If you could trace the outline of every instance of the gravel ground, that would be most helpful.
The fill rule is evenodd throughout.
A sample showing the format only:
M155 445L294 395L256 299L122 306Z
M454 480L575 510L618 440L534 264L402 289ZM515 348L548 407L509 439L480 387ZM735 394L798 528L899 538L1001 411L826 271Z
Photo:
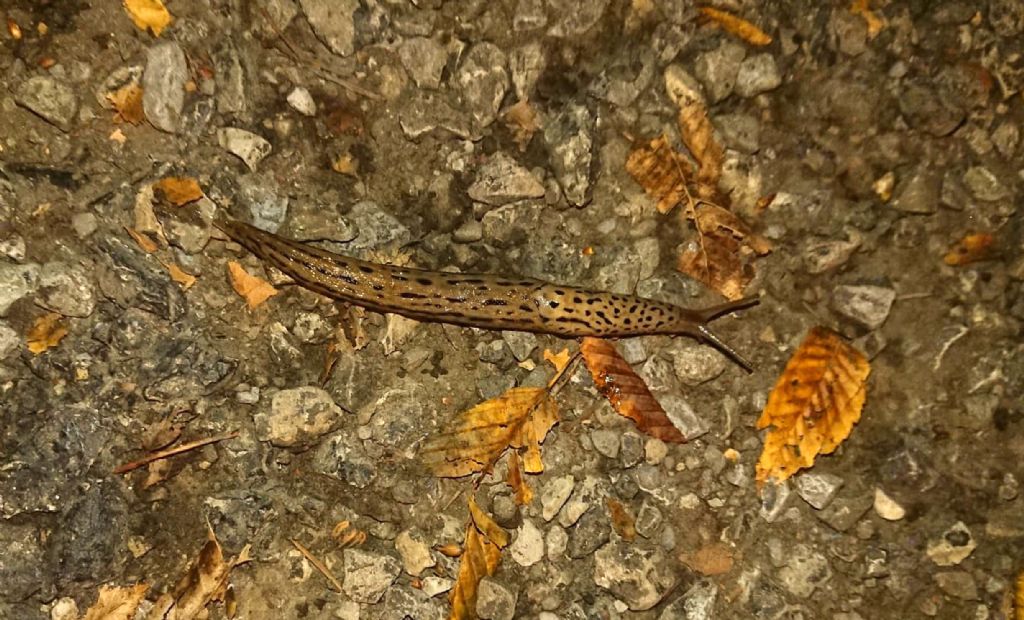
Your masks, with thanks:
M209 221L217 209L295 238L332 239L335 250L430 268L514 273L701 306L717 297L673 268L693 232L676 214L663 217L623 167L634 142L665 134L682 149L667 81L701 91L726 152L720 191L773 246L749 287L763 302L718 329L757 366L752 376L689 339L647 336L619 345L668 408L693 411L690 443L674 446L644 437L609 407L582 370L559 393L563 419L548 438L534 503L518 507L500 464L475 494L481 506L513 535L497 573L481 584L477 610L482 618L778 619L1007 618L1014 579L1024 567L1024 407L1024 255L1021 203L1024 5L1017 0L886 2L871 15L852 13L849 2L724 3L774 37L757 48L707 22L688 2L585 0L387 0L173 0L174 22L158 39L136 28L118 2L3 3L0 110L0 618L67 618L93 604L99 584L152 583L152 599L183 575L212 527L229 555L251 543L254 561L233 572L239 615L246 618L445 618L457 561L432 549L463 540L471 481L434 479L416 456L418 447L457 413L514 385L539 385L549 374L541 353L578 345L553 338L403 322L370 313L363 319L367 347L342 353L330 379L320 387L327 342L349 311L294 286L251 311L231 289L224 265L230 259L263 276L257 260L215 235ZM870 357L873 369L863 419L838 452L782 485L758 493L752 476L763 438L753 426L777 375L804 334L816 324L838 329ZM152 182L167 176L196 177L208 196L189 208L158 208L151 225L162 229L171 247L146 255L124 230L141 226ZM237 431L239 435L126 475L111 472L162 442L174 426L187 441ZM134 81L144 86L144 124L115 123L106 94ZM47 311L65 316L66 338L38 356L25 349L25 333ZM994 241L986 260L950 267L942 258L967 233L989 233ZM503 119L521 99L537 110L539 130L528 141ZM324 559L343 584L339 593L294 549L293 538ZM632 542L613 531L607 500L617 500L636 520ZM344 549L329 534L342 519L367 538ZM199 279L184 291L160 262L172 261Z

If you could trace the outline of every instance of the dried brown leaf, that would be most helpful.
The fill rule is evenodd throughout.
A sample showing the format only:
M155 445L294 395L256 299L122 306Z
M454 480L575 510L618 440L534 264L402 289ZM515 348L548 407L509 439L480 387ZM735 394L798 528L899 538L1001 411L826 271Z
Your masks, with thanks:
M867 32L869 40L873 39L885 28L885 21L870 9L870 0L853 0L850 10L853 14L861 16L865 21L867 25Z
M143 583L139 583L133 586L114 586L104 585L100 586L97 601L86 612L81 620L131 620L135 615L136 611L147 593L150 585Z
M50 312L36 319L28 333L26 346L31 353L37 355L57 345L69 333L61 315L57 313Z
M716 195L718 181L721 175L724 158L724 148L716 141L715 132L704 103L699 100L689 100L681 105L677 119L683 142L698 163L696 178L696 196L706 200L712 199Z
M250 274L236 261L228 261L228 269L231 283L235 291L244 298L249 308L254 309L279 292L268 282Z
M669 212L688 197L686 186L687 178L692 175L692 167L685 157L671 148L666 137L662 135L647 144L634 148L628 156L625 166L627 171L652 199L657 200L657 210L664 214Z
M617 413L634 421L641 432L666 442L677 443L685 442L686 438L672 423L667 414L649 390L643 381L620 355L610 341L586 336L582 341L581 352L585 363L598 389L609 401Z
M699 231L703 234L720 233L728 233L759 255L764 255L772 251L772 244L765 238L753 232L752 228L737 215L719 206L708 203L701 203L696 209L695 222Z
M159 248L158 244L145 234L135 229L126 227L125 230L132 238L141 249L147 253L155 253Z
M478 585L482 578L494 574L500 561L501 550L509 543L508 534L478 507L474 499L470 496L469 507L471 518L468 524L456 582L450 595L451 609L450 620L468 620L476 618L476 606Z
M504 117L505 124L512 132L514 141L518 146L520 151L525 151L533 136L540 128L538 113L527 100L520 100L506 111Z
M172 22L173 18L160 0L123 0L125 9L138 29L151 31L154 36L159 37L164 29Z
M623 504L613 498L607 498L606 503L613 527L617 534L625 541L630 542L636 539L635 519Z
M481 403L459 415L453 423L454 430L440 433L429 439L420 451L424 461L438 477L459 477L486 470L509 448L525 449L524 468L527 473L538 473L544 470L540 456L540 446L550 429L558 420L557 406L546 389L522 387L511 389L498 397Z
M105 94L107 99L115 111L114 122L118 123L125 122L136 126L142 123L145 118L143 107L143 89L138 83L132 82L113 92Z
M850 345L838 334L824 327L814 327L790 359L779 378L757 423L758 430L770 426L757 467L756 479L760 485L769 478L782 482L800 469L812 466L817 455L832 453L850 433L860 417L866 394L866 381L870 372L870 366L864 355Z
M766 46L772 42L772 37L756 26L746 20L727 12L709 7L700 7L700 12L717 23L728 32L755 46Z
M951 248L944 257L945 264L952 266L960 266L992 258L995 239L990 233L977 233L967 235L955 244Z
M523 474L519 456L517 451L512 450L509 456L507 484L512 488L515 493L515 500L518 505L527 505L532 501L534 494L532 489L529 484L525 479Z
M728 573L734 565L733 549L725 543L716 542L703 546L691 555L686 553L680 556L681 561L694 571L707 576L713 576Z
M167 270L172 280L176 282L181 286L183 290L189 290L197 281L197 277L185 271L173 262L161 262Z
M180 207L200 199L204 194L197 180L190 177L166 177L153 184L154 194L162 200L176 207Z

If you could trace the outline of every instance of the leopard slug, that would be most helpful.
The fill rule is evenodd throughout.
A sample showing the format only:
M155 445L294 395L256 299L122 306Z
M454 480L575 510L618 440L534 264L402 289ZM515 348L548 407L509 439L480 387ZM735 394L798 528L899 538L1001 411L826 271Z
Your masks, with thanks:
M311 245L282 237L235 220L219 219L214 224L229 237L262 260L283 272L309 290L377 312L397 314L421 321L440 322L492 330L515 330L549 334L570 338L588 336L611 338L659 334L686 335L715 346L749 372L752 365L709 330L707 323L720 316L758 303L757 298L749 298L700 309L690 309L632 295L624 295L559 285L535 279L487 274L438 272L373 263L329 252Z

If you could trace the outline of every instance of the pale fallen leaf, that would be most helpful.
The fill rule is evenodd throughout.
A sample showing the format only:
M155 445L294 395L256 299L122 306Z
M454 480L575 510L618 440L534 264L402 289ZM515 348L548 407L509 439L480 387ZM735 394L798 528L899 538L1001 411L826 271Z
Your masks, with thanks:
M158 245L149 237L145 234L135 229L126 227L125 230L132 238L141 249L147 253L155 253L158 249Z
M268 282L250 274L237 261L228 261L228 269L231 282L235 291L244 298L249 308L254 309L279 292Z
M183 290L189 290L197 281L197 277L185 271L175 263L171 262L163 262L164 267L168 270L171 279L181 285Z
M115 111L114 122L126 122L132 125L140 125L145 118L143 106L143 89L138 83L130 82L116 91L106 94L107 99Z
M485 513L477 505L474 498L469 497L470 522L467 526L466 535L460 560L457 579L449 598L452 606L450 620L470 620L476 618L476 605L479 581L485 576L494 575L499 563L501 551L509 542L508 534L502 529Z
M149 588L149 584L139 583L133 586L116 586L104 585L100 586L97 601L86 612L81 620L131 620L135 615Z

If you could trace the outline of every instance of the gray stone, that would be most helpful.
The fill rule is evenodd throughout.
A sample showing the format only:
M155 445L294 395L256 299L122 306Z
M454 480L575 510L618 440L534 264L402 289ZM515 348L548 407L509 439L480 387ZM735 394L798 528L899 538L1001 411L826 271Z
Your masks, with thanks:
M797 597L806 599L811 596L816 588L831 580L832 572L826 557L805 544L800 543L791 547L786 554L786 564L778 571L778 578L784 588Z
M663 520L663 516L660 510L651 503L645 501L638 512L635 522L635 528L638 533L645 538L652 539L656 536L661 527Z
M666 443L660 439L656 438L648 438L645 444L645 461L649 464L654 465L658 465L662 463L668 454L668 447Z
M620 440L620 459L624 468L630 468L640 463L643 458L643 440L638 434L631 432L626 432L621 435Z
M306 448L324 435L332 431L342 420L342 410L334 402L329 393L319 387L311 386L304 386L277 392L272 398L270 412L258 412L254 417L257 438L279 447L296 448Z
M381 209L374 201L361 201L353 206L348 215L349 219L359 232L356 238L347 245L346 249L357 250L380 249L390 245L402 245L409 242L412 236L408 228L393 216Z
M536 335L530 332L510 331L501 331L503 339L516 359L521 362L529 358L531 354L538 346L538 341Z
M432 555L430 547L424 539L422 532L413 529L401 531L396 537L394 543L401 558L404 570L409 574L416 577L420 576L424 570L434 566L436 562Z
M857 15L849 10L833 10L829 25L836 40L836 48L842 53L849 56L856 56L865 52L867 48L867 39L868 33L867 22L861 15Z
M971 555L977 546L977 542L973 537L970 531L963 522L957 522L946 531L939 539L929 541L927 547L927 555L936 565L945 567L958 565Z
M252 12L253 19L255 28L261 38L277 40L287 28L298 12L298 8L294 0L256 0L251 4L258 9Z
M500 151L478 170L476 179L467 192L472 199L494 206L500 206L527 198L542 198L545 193L544 185L528 170L519 165L515 160Z
M704 345L690 339L677 338L673 342L667 352L671 357L676 375L685 385L696 386L714 379L723 373L728 363L727 358L712 347Z
M897 293L892 288L872 285L842 285L834 288L832 303L837 313L846 318L851 320L869 330L877 329L883 324L888 316Z
M820 510L828 506L835 497L845 481L840 477L830 474L808 472L798 476L795 481L798 495L814 508Z
M403 65L417 87L437 89L440 85L443 71L448 61L448 52L442 44L433 38L421 37L414 37L404 40L398 47L398 55Z
M823 509L815 513L817 517L837 531L844 532L851 528L872 508L874 501L874 493L862 493L848 497L842 497L835 499Z
M599 510L589 510L581 516L576 524L569 531L569 539L566 552L569 558L580 559L590 555L610 539L611 528L606 514Z
M490 577L485 576L479 582L477 594L476 612L481 620L512 620L515 616L515 610L517 599L516 593L510 591L504 586Z
M892 204L894 208L904 213L921 214L928 214L933 213L938 209L941 180L939 176L927 170L921 170L917 171L904 181L897 190L897 194Z
M587 107L579 104L570 104L561 112L545 124L543 136L549 150L549 161L566 199L572 206L583 207L591 201L591 170L593 165L594 131L595 119Z
M619 433L609 429L593 429L590 435L591 442L598 453L610 459L614 459L619 455L620 441Z
M238 179L238 200L249 212L250 221L256 227L269 232L277 232L287 216L289 203L288 197L280 193L276 182L264 175L246 174Z
M483 238L483 226L481 222L475 219L470 219L458 227L452 234L452 239L457 243L473 243L479 241Z
M547 67L547 59L544 46L538 41L531 41L512 51L509 61L512 81L518 101L525 101L530 99L536 83Z
M544 558L544 545L543 534L530 519L524 519L522 524L519 528L515 539L509 547L509 552L513 560L522 567L530 567Z
M692 440L706 434L710 429L710 423L704 418L698 415L686 400L674 394L659 394L658 399L673 426L688 440Z
M992 141L998 152L1004 157L1009 159L1015 156L1017 148L1020 142L1020 131L1017 124L1009 120L1005 120L992 132Z
M70 131L76 118L79 104L77 96L70 86L48 75L32 77L19 85L15 91L15 99L17 103L36 114L65 132Z
M876 488L874 493L873 506L876 513L882 518L889 521L897 521L902 519L906 516L906 512L905 508L887 494L880 488Z
M52 262L44 265L39 275L39 287L40 297L38 301L44 308L66 316L83 318L91 315L95 307L96 301L91 278L85 268L80 266L61 262Z
M716 103L731 95L735 87L741 64L746 56L746 47L728 38L723 38L719 46L714 49L699 55L694 63L694 73L703 86L710 103Z
M936 583L941 590L947 594L962 600L966 600L973 601L978 599L978 589L974 577L968 571L950 571L937 573L934 577Z
M762 518L769 523L773 523L781 517L789 506L794 495L788 481L784 481L778 484L770 482L764 485L761 494L761 505L760 514Z
M412 618L418 620L444 620L448 617L446 601L438 600L430 592L438 587L437 583L444 580L435 576L430 576L422 579L422 588L415 588L402 584L394 585L387 590L380 614L371 616L365 611L361 616L357 605L352 620L364 620L369 617L392 619L399 619ZM449 584L442 592L450 590ZM325 613L322 617L329 617ZM428 586L431 581L435 582Z
M936 137L942 137L948 135L960 126L965 116L965 112L960 106L949 101L946 97L942 97L931 85L917 82L907 82L904 91L896 96L896 100L903 115L909 125L914 128L923 130Z
M37 528L29 524L3 523L0 527L0 542L3 546L4 552L0 561L0 580L4 585L4 601L27 599L44 587L44 593L53 587L53 573L49 568L49 563L40 560L47 557L47 546L40 541Z
M491 509L493 518L500 526L508 528L514 528L518 526L519 522L519 507L514 498L509 494L503 493L493 496Z
M975 198L988 202L992 202L1006 199L1010 196L1010 192L990 170L982 166L973 166L966 171L963 178L964 183Z
M812 240L808 242L803 251L803 262L808 273L815 274L824 273L838 268L845 264L861 245L862 239L859 234L851 234L848 240Z
M400 563L394 558L390 556L354 548L343 550L344 560L342 587L344 594L356 602L368 604L376 604L399 575L402 569Z
M545 485L541 495L542 516L545 521L550 521L557 515L572 493L575 486L575 479L570 475L564 475L550 480Z
M466 55L455 77L455 83L461 87L464 108L472 117L477 128L485 128L494 122L509 85L509 76L506 68L507 59L503 51L492 43L484 42L473 46Z
M650 609L660 602L665 593L675 584L676 576L664 551L659 548L649 549L620 541L606 544L595 552L594 582L611 593L634 611L642 611Z
M549 527L545 540L546 550L546 556L549 562L557 563L561 560L567 548L568 542L568 535L565 529L555 523Z
M317 112L317 106L309 90L300 86L296 86L288 95L286 99L287 103L295 110L304 116L311 117L315 116Z
M354 14L359 7L359 0L299 0L300 5L309 23L317 37L334 53L344 57L354 52L355 33Z
M463 139L479 138L479 134L468 117L455 109L448 94L419 90L411 96L399 112L399 120L404 134L411 139L416 139L436 129L444 129Z
M225 39L225 43L214 53L213 58L216 72L215 77L217 86L216 95L217 111L222 114L237 114L245 111L247 106L246 91L246 76L241 63L237 49L230 43L230 39Z
M569 38L582 36L590 30L601 18L610 3L610 0L549 0L549 15L557 16L548 31L548 35L555 37L565 37Z
M735 91L740 97L749 98L773 90L782 84L782 80L774 57L768 53L763 53L746 58L741 62L736 79Z
M15 302L35 291L39 287L40 271L39 265L34 263L19 264L0 263L0 316L4 316Z
M679 108L687 108L696 104L706 106L706 99L699 81L679 64L671 64L665 70L663 76L666 92L674 104Z
M718 115L713 119L713 123L728 147L744 154L754 154L760 149L760 141L761 125L757 118L751 115L742 113L726 114Z
M658 617L658 620L714 620L714 607L717 599L718 589L717 585L710 581L701 580L695 583L681 596L667 606Z
M218 142L221 147L240 158L251 171L255 172L259 163L272 152L272 146L269 141L254 133L238 128L229 127L219 129L217 133Z
M21 340L20 335L5 322L0 322L0 360L4 359L20 347Z
M169 41L152 46L147 52L147 60L142 82L143 92L143 107L147 120L157 128L165 132L174 133L179 130L185 98L185 85L190 77L183 49L175 42Z
M94 214L86 212L87 213L77 213L72 216L71 222L76 234L81 240L93 234L97 230L98 226L97 218Z

